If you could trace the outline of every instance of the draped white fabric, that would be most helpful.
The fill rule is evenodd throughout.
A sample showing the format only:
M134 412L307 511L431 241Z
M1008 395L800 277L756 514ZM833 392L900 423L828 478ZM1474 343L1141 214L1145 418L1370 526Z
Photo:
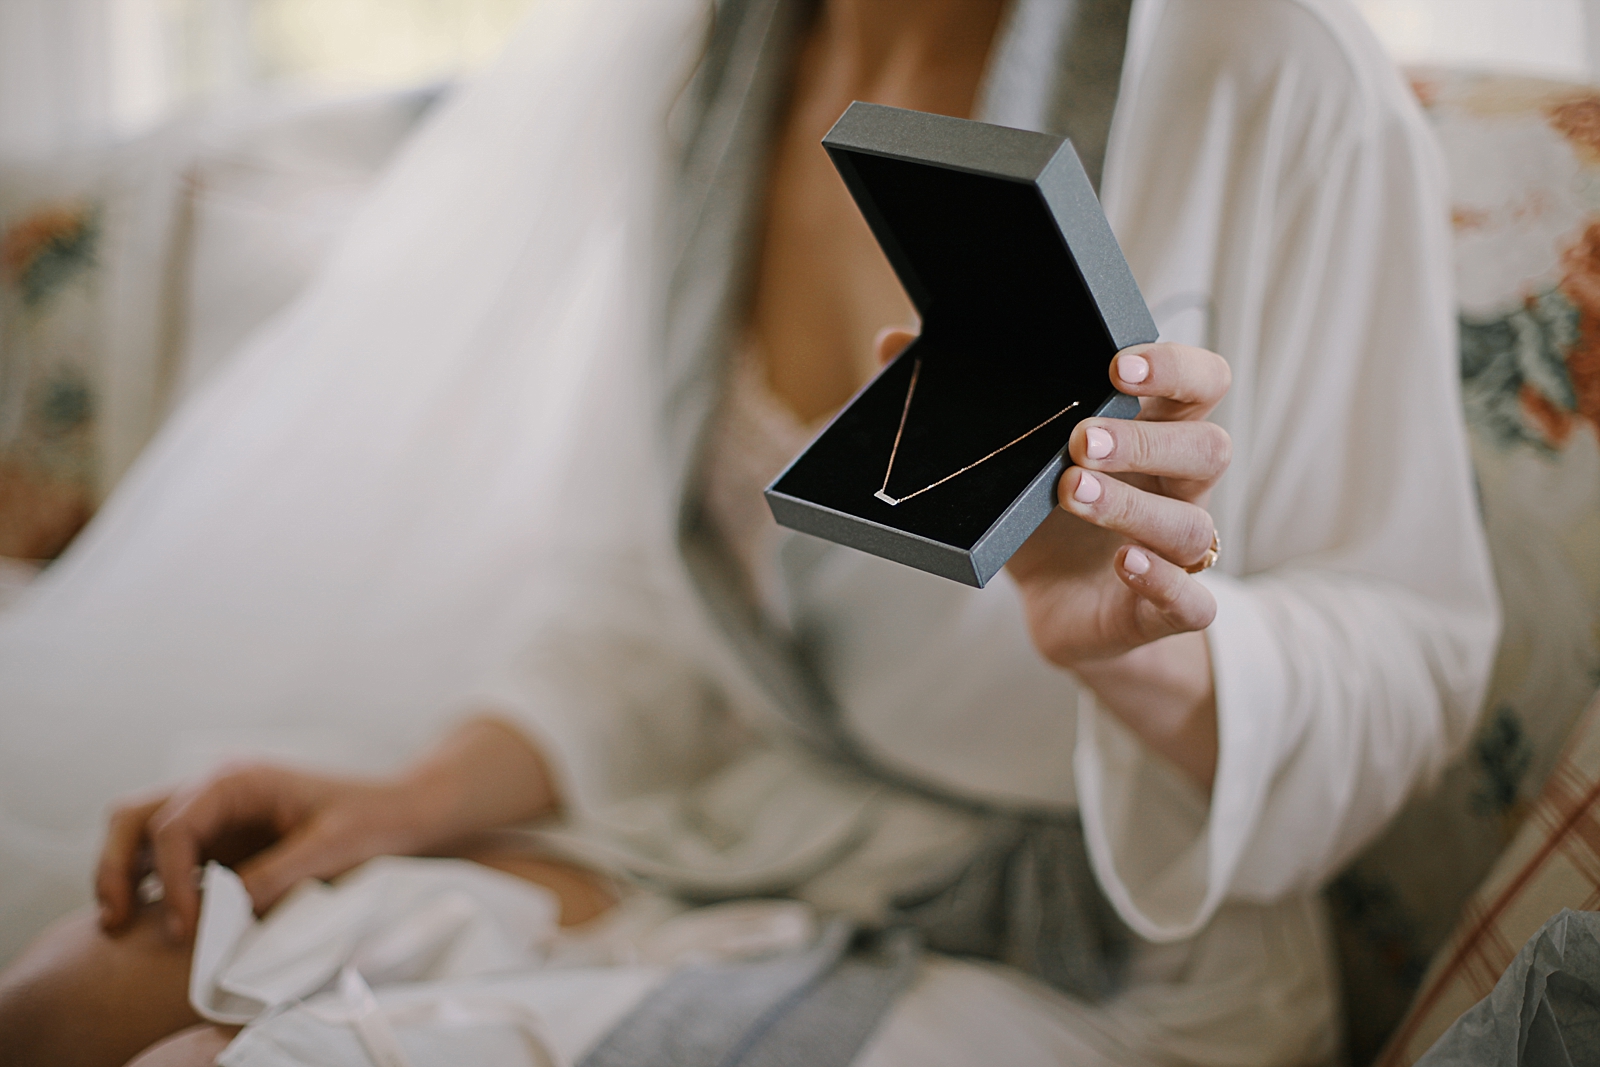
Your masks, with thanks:
M700 43L705 9L695 0L643 4L624 20L605 5L557 0L540 5L500 66L448 104L408 150L317 283L172 420L89 530L19 606L0 618L0 838L6 954L67 902L83 899L104 804L161 776L194 775L219 754L256 750L354 768L384 766L419 744L533 623L528 614L563 602L549 586L577 587L602 557L638 554L624 544L671 545L650 467L649 340L657 192L664 161L665 117Z

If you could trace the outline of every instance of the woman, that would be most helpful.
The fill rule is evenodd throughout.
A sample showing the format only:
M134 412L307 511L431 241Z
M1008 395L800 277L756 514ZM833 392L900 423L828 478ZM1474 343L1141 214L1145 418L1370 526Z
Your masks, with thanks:
M521 635L515 666L475 692L476 715L406 773L364 781L255 766L124 804L113 817L97 879L104 938L83 918L50 934L10 972L0 1016L43 1059L113 1062L192 1023L181 983L200 905L188 872L263 821L279 840L238 867L259 911L305 877L331 877L381 853L464 853L552 887L573 923L607 910L610 890L588 871L635 877L696 901L782 893L860 921L914 926L931 948L1007 961L1003 970L929 954L857 1062L1321 1062L1336 1052L1330 960L1315 891L1467 735L1486 674L1497 619L1458 421L1442 178L1413 104L1345 0L1154 0L724 3L703 38L698 3L628 7L548 4L509 60L420 139L318 288L232 375L186 414L34 610L58 615L172 546L174 501L210 504L202 558L231 539L263 574L293 554L255 535L250 463L275 471L338 442L351 505L322 485L318 521L347 531L346 565L360 573L370 487L423 430L455 451L419 463L463 472L497 448L484 430L432 431L434 391L460 383L427 373L375 385L350 348L473 356L477 414L534 423L517 441L532 488L479 480L470 495L440 480L429 513L459 508L459 554L497 545L475 522L498 492L538 503L527 609L499 600L481 660L502 659L492 632ZM1167 342L1118 354L1111 380L1143 403L1138 422L1087 421L1074 432L1058 513L981 593L777 530L760 514L759 486L907 337L908 306L816 142L852 98L1071 133ZM381 390L395 421L344 441L306 417L305 381L322 397ZM462 842L474 833L559 813L560 862ZM111 983L138 989L136 1018L77 1033L63 1021ZM233 1034L203 1025L151 1052L149 1062L209 1062ZM158 907L133 903L144 846L167 889ZM317 440L293 442L258 415L276 411ZM278 477L277 509L313 496ZM1226 549L1218 570L1196 578L1217 533ZM534 407L496 404L508 380Z

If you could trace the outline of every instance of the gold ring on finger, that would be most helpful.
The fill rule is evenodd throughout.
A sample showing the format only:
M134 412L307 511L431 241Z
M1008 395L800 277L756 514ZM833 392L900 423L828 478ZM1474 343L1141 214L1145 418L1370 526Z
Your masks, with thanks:
M1220 552L1220 539L1218 533L1214 528L1210 546L1198 562L1185 568L1186 572L1190 574L1197 574L1211 568L1217 563Z

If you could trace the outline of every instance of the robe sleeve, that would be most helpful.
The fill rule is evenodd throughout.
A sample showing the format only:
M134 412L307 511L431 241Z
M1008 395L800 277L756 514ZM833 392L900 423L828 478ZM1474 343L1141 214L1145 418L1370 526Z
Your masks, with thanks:
M518 726L541 753L550 769L567 823L580 822L599 809L694 782L728 758L738 733L729 713L727 696L703 668L692 644L697 625L634 568L620 564L584 581L567 581L543 591L539 622L529 627L533 634L503 666L485 677L468 699L471 706L501 715Z
M1473 728L1498 634L1498 607L1476 502L1460 408L1450 239L1443 168L1418 112L1396 79L1361 75L1339 43L1325 35L1254 95L1236 78L1230 100L1188 103L1237 126L1214 206L1225 220L1211 294L1212 344L1235 369L1235 386L1218 418L1235 438L1235 461L1212 503L1224 550L1223 565L1203 578L1219 606L1208 635L1218 711L1220 754L1209 805L1087 697L1082 701L1075 767L1090 853L1100 879L1125 920L1146 939L1171 940L1193 935L1228 898L1264 902L1318 887L1378 832L1413 790L1433 780Z

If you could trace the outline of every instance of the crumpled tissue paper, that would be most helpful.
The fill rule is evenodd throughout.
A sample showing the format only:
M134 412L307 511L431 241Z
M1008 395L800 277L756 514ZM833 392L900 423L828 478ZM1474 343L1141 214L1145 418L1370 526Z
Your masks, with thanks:
M1488 996L1460 1017L1418 1061L1414 1067L1600 1067L1600 913L1563 909L1525 944Z

